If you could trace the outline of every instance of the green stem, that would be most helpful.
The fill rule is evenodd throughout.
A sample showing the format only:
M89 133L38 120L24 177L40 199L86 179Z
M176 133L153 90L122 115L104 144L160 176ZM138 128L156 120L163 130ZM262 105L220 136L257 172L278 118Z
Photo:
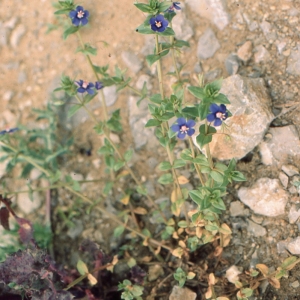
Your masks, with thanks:
M198 175L201 183L203 187L205 185L204 180L202 175L201 170L198 164L194 163L195 168ZM190 137L188 138L189 142L190 148L191 149L193 158L197 157L196 156L194 150L194 146L192 140L192 138Z
M100 91L102 104L103 110L103 112L105 120L108 120L108 112L106 103L104 95L102 88ZM101 81L100 80L99 76L95 69L91 59L89 55L87 54L85 54L87 60L95 76L97 81ZM77 31L77 36L80 42L82 49L84 49L84 44L81 35L79 31Z
M164 99L164 93L163 84L162 71L161 60L160 58L157 62L157 68L159 84L160 92L162 99ZM159 47L158 35L156 33L155 35L156 50L156 54L158 54L160 50Z

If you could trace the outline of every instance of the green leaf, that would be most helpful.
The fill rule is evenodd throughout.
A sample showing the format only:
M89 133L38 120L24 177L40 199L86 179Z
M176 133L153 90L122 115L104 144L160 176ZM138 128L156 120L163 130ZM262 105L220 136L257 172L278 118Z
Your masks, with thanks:
M124 155L124 158L126 162L130 161L133 155L133 149L130 149L126 151Z
M189 86L188 89L190 93L194 96L199 99L203 99L206 95L204 89L204 88L193 86Z
M150 97L150 101L156 104L161 104L162 100L161 95L159 94L155 94Z
M171 6L170 3L171 2L167 2L165 1L160 3L159 2L158 11L159 12L164 12Z
M155 33L150 27L150 25L146 27L143 23L141 26L140 24L140 26L136 28L136 32L143 34L155 34Z
M182 111L186 117L189 117L196 118L200 115L199 114L198 106L194 105L196 106L188 106L182 109Z
M226 210L226 207L222 199L221 198L217 198L219 199L216 199L212 201L211 202L212 205L216 208L222 210Z
M253 290L249 288L245 288L240 291L247 297L249 297L253 294Z
M205 87L206 94L209 96L217 95L219 92L222 86L223 79L221 78L219 79L218 79L212 82L207 84Z
M79 30L79 26L75 27L77 26L72 26L70 27L64 31L63 35L63 39L66 40L68 36L75 33Z
M145 186L138 186L136 189L139 194L143 195L147 195L148 191L147 193L147 190Z
M180 157L184 160L189 161L193 161L192 151L189 149L185 149L181 152Z
M104 187L103 192L104 195L108 195L114 185L114 183L109 181L109 182L106 183Z
M172 166L169 162L165 161L163 162L161 162L158 167L159 167L160 170L165 171L172 169Z
M290 267L293 266L298 259L296 256L291 256L287 258L283 261L283 262L280 267L283 269L287 269L290 270Z
M155 33L159 35L160 36L174 36L175 34L174 30L172 28L168 27L162 32L154 32L153 30L153 33Z
M115 158L112 156L105 156L105 162L108 168L113 169L115 165L116 161L115 163Z
M117 171L122 168L125 164L125 162L121 161L117 162L113 167L114 171Z
M211 142L212 140L212 136L210 135L205 135L200 133L196 138L196 141L197 143L200 147L202 149L204 145L205 145Z
M78 272L82 275L86 275L85 274L89 273L87 266L82 260L78 260L77 264L77 268Z
M114 233L113 234L115 238L116 236L116 238L121 236L125 229L125 227L121 225L119 226L114 229Z
M216 225L212 224L207 224L205 227L206 230L211 231L215 231L219 229L220 228Z
M86 55L90 55L88 54L96 56L97 54L97 50L98 49L94 48L88 44L85 44L84 47L85 48L79 47L76 49L76 53L80 52Z
M146 129L147 127L160 126L162 122L156 119L150 119L150 121L149 119L145 125Z
M182 159L175 159L173 164L173 168L176 168L174 169L182 167L186 165L186 162Z
M86 94L83 99L83 103L86 104L90 102L97 94L97 93L92 94L94 95Z
M246 181L246 179L244 175L240 172L239 171L235 171L233 172L232 173L232 179L236 181Z
M209 110L210 104L208 103L209 104L202 102L204 103L200 103L198 107L198 114L201 120L202 120L206 119L208 114L209 114Z
M223 175L216 171L212 171L211 170L210 175L214 181L215 180L217 182L223 183L221 182L223 182Z
M160 55L156 54L151 54L153 55L148 55L146 56L146 60L149 66L150 67L154 62L158 61L161 57Z
M188 226L187 222L183 220L178 222L178 227L183 228L187 228Z
M199 190L193 190L189 192L189 194L193 201L200 206L201 206L201 205L203 201L203 196Z
M72 10L70 9L61 9L54 12L55 15L60 15L64 14L69 15L69 12Z
M74 104L69 110L67 115L68 117L69 118L73 116L82 106L81 104Z
M226 96L223 94L222 93L218 94L218 95L214 97L214 103L225 104L230 104L230 102Z
M176 47L179 47L180 48L184 46L189 47L190 47L190 45L187 41L181 40L175 40L174 44L172 44Z
M168 174L163 174L158 180L159 183L164 185L168 184L173 183L173 179L172 174L166 173Z
M137 8L143 12L150 13L153 11L151 7L147 4L141 3L134 3L134 4Z
M49 162L56 158L56 157L61 155L67 152L68 150L64 148L63 148L61 149L60 149L57 151L46 157L45 161L48 162Z

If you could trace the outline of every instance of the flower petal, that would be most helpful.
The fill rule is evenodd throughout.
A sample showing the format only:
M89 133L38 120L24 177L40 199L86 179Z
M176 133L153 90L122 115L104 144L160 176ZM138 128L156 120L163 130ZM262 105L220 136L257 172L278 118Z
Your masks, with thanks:
M69 13L69 17L73 19L77 14L78 13L74 10Z
M86 18L82 18L81 21L82 26L86 25L88 23L88 19Z
M218 118L216 118L214 124L214 126L220 126L222 124L222 120Z
M186 133L182 132L178 132L177 137L180 139L184 139L186 135Z
M220 112L220 108L217 104L213 103L214 104L211 104L209 108L212 113Z
M87 17L85 18L89 17L90 13L89 15L89 11L85 10L83 11L84 13L84 17Z
M153 18L150 18L149 23L151 25L155 25L156 18L155 17L151 17Z
M175 124L171 126L171 130L174 132L179 132L180 130L180 126Z
M84 10L82 6L77 6L76 9L77 12L82 11Z
M88 94L93 95L95 92L93 89L89 88L86 90L88 93Z
M221 104L220 107L220 112L225 113L227 109L225 105L223 104Z
M189 136L191 136L195 133L195 129L191 128L187 131L187 135Z
M73 25L78 26L79 26L80 22L80 19L79 19L75 17L75 18L72 19L72 21Z
M193 120L188 120L186 123L187 127L190 128L195 126L196 124L197 123Z
M84 88L80 87L77 89L78 94L79 93L84 93L86 90Z
M212 114L207 115L207 118L208 122L213 122L215 119L215 114L212 113Z
M178 118L176 122L179 126L186 125L186 119L182 117L180 118Z

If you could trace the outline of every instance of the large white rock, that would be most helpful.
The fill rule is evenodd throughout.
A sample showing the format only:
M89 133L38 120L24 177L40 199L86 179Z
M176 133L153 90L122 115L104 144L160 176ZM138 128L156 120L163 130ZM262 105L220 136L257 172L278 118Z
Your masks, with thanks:
M269 128L270 138L267 140L262 142L259 146L262 161L265 165L269 165L280 166L286 164L294 163L298 167L300 167L299 163L300 159L300 142L298 133L296 127L293 125L289 125L289 126Z
M281 215L285 213L285 207L287 203L289 195L282 187L278 179L260 178L256 182L253 186L249 188L243 187L238 190L238 196L241 201L246 205L250 207L256 214L264 215L270 217L275 217Z
M233 115L225 121L228 126L225 134L217 134L213 136L213 140L210 145L212 155L220 160L226 160L234 158L241 159L261 142L270 124L274 117L271 108L271 100L267 92L263 79L257 78L256 79L243 77L239 75L234 75L227 78L223 81L222 87L220 92L226 95L231 103L227 107Z

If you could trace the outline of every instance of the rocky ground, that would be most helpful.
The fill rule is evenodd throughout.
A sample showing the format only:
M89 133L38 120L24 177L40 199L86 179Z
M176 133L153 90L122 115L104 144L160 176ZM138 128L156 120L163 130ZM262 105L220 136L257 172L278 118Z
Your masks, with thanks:
M221 77L225 78L222 90L232 103L229 108L234 116L227 121L232 139L228 141L221 136L213 149L213 155L223 161L234 157L239 159L238 167L246 176L247 182L231 187L225 201L229 208L223 219L233 228L232 244L224 253L226 260L244 270L260 262L274 268L290 254L300 255L300 203L299 192L293 183L300 180L300 115L297 83L300 73L300 51L299 34L300 3L296 1L267 0L263 1L205 0L187 0L181 3L182 9L174 20L174 29L178 38L188 40L192 47L183 49L178 61L184 65L184 74L195 86L198 74L204 72L207 81ZM46 33L49 24L57 25L50 1L37 0L21 3L17 0L2 0L0 15L0 53L1 57L0 88L0 128L13 127L21 123L32 127L44 125L36 122L31 108L43 108L51 99L51 91L57 87L62 73L76 79L93 80L84 57L75 51L79 43L73 35L63 42L60 29ZM131 0L109 1L86 0L79 3L92 12L89 26L82 31L84 40L99 49L93 63L99 65L109 64L112 72L115 64L128 69L128 74L137 88L141 88L145 80L149 90L158 91L154 66L149 68L143 57L153 51L153 37L139 35L134 29L144 20L143 14L136 9ZM104 88L109 110L120 108L125 131L118 137L114 137L124 150L132 146L136 151L133 161L151 193L158 198L164 196L161 188L157 186L156 166L165 154L153 137L153 131L143 128L148 117L146 103L142 102L140 108L136 107L137 97L129 90L123 90L118 95L114 87ZM78 219L75 212L72 221L77 226L69 228L57 217L55 208L53 218L57 235L54 243L60 262L74 265L78 259L77 245L83 237L97 241L107 252L119 246L121 242L110 238L115 225L106 218L95 213ZM99 139L92 129L93 125L85 113L79 113L69 120L60 112L61 125L75 138L74 157L65 163L65 170L78 180L93 180L100 177L103 164L96 150L101 146ZM282 287L278 290L268 286L261 294L262 299L299 299L300 267L292 270L290 278L282 280ZM43 204L47 195L40 193L31 201L26 194L20 194L14 200L21 215L34 217L38 223L44 220ZM27 181L4 173L5 164L0 162L0 175L6 183L9 190L25 190L28 180L34 186L42 185L36 172L31 173ZM67 194L55 200L61 210L69 210L71 205ZM82 188L90 197L97 197L97 185L87 185ZM101 104L96 102L92 108L96 116L101 116ZM116 212L115 201L111 199L105 204L112 212ZM163 64L165 74L170 70L167 57ZM84 154L86 150L92 150L90 157ZM75 251L70 251L71 244ZM195 292L190 299L195 299Z

